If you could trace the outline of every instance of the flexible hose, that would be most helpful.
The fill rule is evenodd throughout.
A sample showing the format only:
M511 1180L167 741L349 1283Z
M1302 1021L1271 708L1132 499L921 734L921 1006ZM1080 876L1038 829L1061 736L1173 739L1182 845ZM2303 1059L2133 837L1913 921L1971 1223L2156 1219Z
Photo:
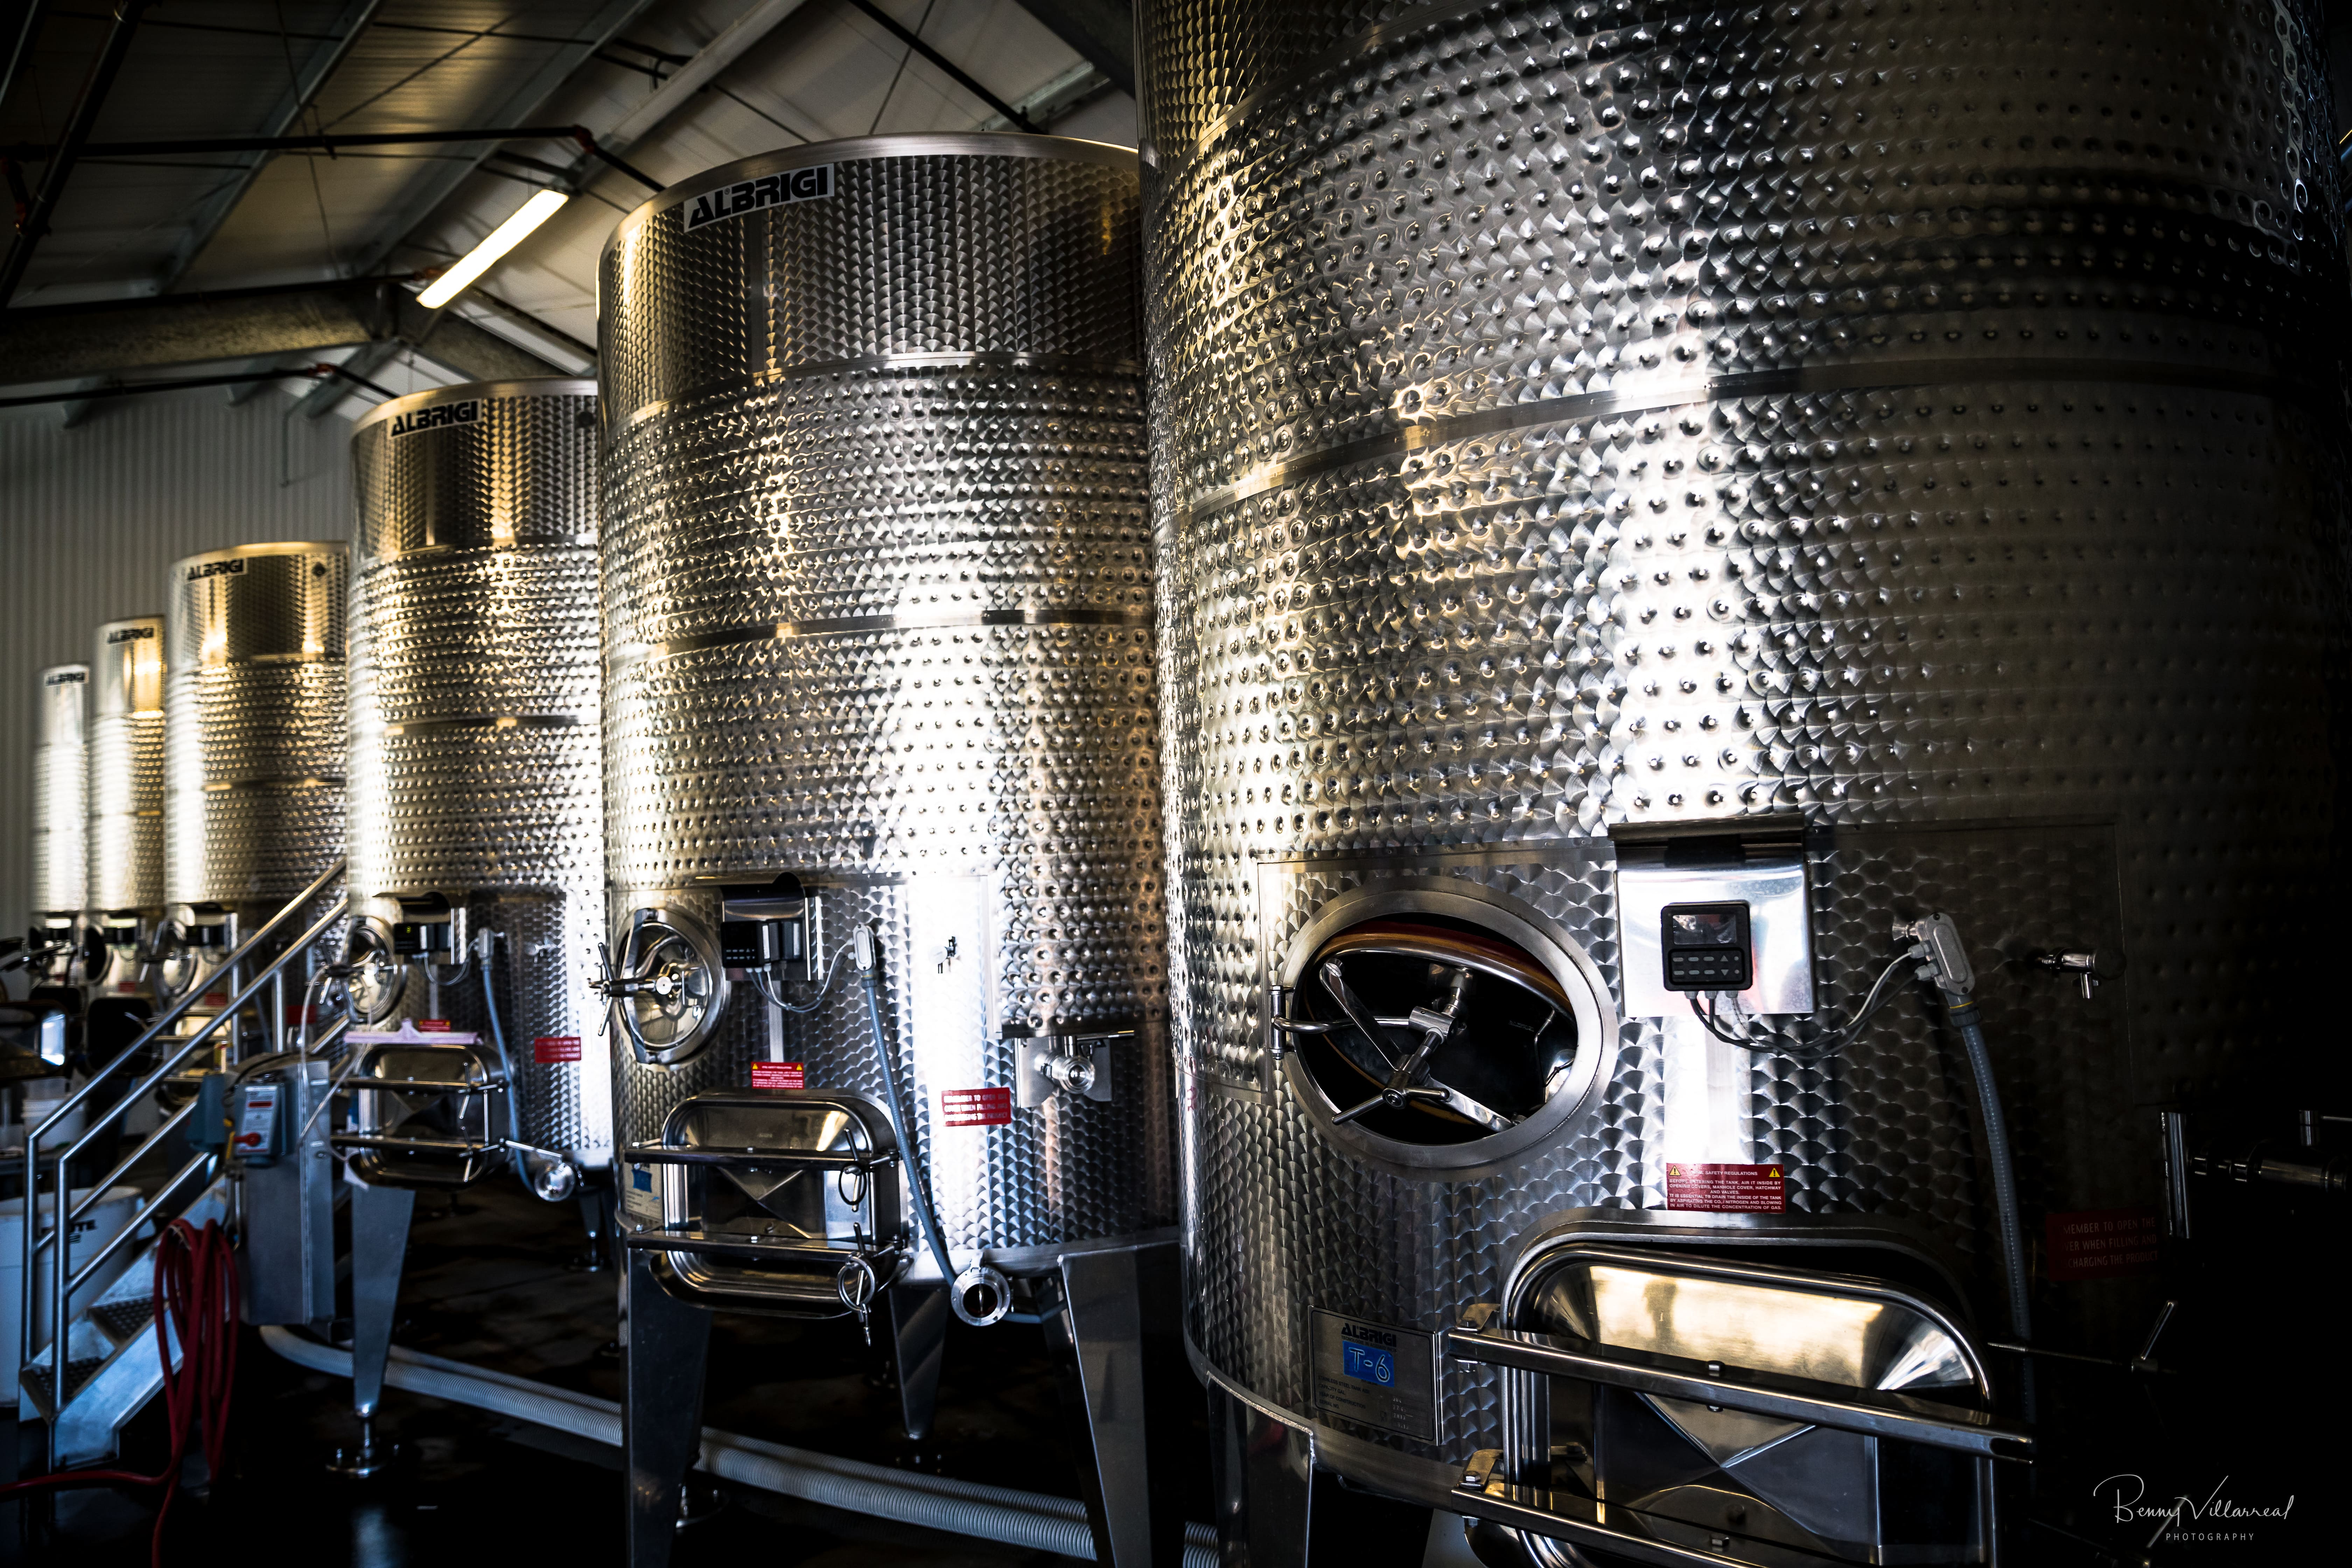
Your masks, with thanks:
M485 931L480 939L484 949L479 965L479 978L494 1046L507 1086L503 1095L510 1140L521 1142L518 1105L520 1085L506 1044L494 993L488 951L495 933ZM530 1181L526 1174L523 1178L527 1186Z
M151 1565L161 1568L163 1535L192 1434L200 1426L202 1452L215 1479L223 1472L236 1370L240 1303L237 1269L232 1248L217 1220L207 1221L201 1231L183 1218L173 1222L158 1239L153 1255L152 1314L171 1448L166 1467L154 1476L120 1469L65 1471L0 1486L0 1500L44 1488L100 1484L164 1489L151 1540ZM184 1350L178 1369L173 1366L170 1347L174 1337ZM62 1324L55 1337L61 1361L66 1331Z
M882 1026L877 990L877 969L867 968L862 977L868 1018L888 1091L890 1114L897 1130L904 1162L913 1191L919 1221L945 1280L952 1282L956 1274L930 1195L926 1171L913 1135L913 1122L902 1088L894 1051Z
M2018 1209L2012 1154L1987 1041L1973 1000L1953 1001L1948 994L1945 998L1948 1017L1964 1044L1974 1078L1990 1163L1997 1226L2007 1289L2011 1331L2021 1344L2032 1342L2028 1268ZM2022 1370L2021 1386L2026 1411L2030 1418L2033 1401L2030 1362Z

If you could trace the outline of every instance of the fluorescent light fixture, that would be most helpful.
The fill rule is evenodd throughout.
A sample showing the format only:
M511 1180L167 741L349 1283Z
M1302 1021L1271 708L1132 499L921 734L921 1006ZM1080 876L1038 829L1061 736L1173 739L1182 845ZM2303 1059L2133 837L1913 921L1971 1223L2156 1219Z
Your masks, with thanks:
M419 297L419 303L427 309L438 309L466 289L508 252L544 223L571 198L565 192L543 188L462 258L444 271Z

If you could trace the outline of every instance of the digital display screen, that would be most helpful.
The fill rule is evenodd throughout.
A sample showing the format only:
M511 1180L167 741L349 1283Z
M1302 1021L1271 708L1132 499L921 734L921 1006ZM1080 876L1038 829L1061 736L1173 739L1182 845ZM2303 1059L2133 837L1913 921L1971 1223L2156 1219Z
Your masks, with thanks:
M1680 948L1735 945L1740 941L1743 906L1731 905L1677 909L1668 911L1666 928L1670 945Z

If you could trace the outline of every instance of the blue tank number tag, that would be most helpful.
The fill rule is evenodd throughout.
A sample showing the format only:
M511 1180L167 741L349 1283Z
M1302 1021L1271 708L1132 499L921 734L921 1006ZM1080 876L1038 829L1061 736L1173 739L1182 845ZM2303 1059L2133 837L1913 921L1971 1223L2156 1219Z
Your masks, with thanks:
M1395 1363L1393 1354L1388 1350L1371 1347L1351 1340L1342 1339L1343 1372L1346 1376L1383 1386L1392 1385L1395 1381Z
M1317 1418L1344 1421L1433 1442L1438 1440L1437 1375L1434 1337L1426 1332L1318 1308L1312 1314L1311 1370Z

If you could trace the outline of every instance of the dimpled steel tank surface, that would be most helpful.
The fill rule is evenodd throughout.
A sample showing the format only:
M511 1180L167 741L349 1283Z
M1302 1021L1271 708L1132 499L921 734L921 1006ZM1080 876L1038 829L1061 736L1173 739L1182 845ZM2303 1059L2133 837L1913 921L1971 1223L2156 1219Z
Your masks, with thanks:
M2343 237L2316 47L2291 6L2189 5L1312 5L1146 0L1139 16L1162 696L1191 1345L1216 1380L1319 1430L1320 1463L1380 1467L1387 1486L1443 1499L1467 1453L1505 1445L1497 1374L1445 1363L1428 1418L1359 1421L1318 1369L1318 1310L1432 1336L1486 1301L1543 1215L1669 1208L1669 1158L1785 1168L1789 1226L1859 1215L1920 1239L1996 1322L2001 1279L1964 1063L1911 981L1855 1045L1824 1058L1716 1048L1688 1016L1628 998L1619 877L1689 831L1751 844L1782 832L1810 901L1813 1009L1849 1012L1889 955L1893 922L1944 909L1968 935L2014 1139L2026 1233L2054 1214L2157 1205L2156 1105L2261 1075L2297 1082L2283 955L2333 859L2346 601L2338 362ZM1573 1060L1511 1131L1437 1145L1340 1125L1305 1052L1269 1053L1266 989L1293 987L1343 898L1438 893L1465 923L1517 939L1580 1003ZM2039 1322L2054 1338L2144 1328L2146 1306L2125 1280L2037 1290ZM2095 990L2031 961L2075 945L2106 954ZM1759 1216L1649 1212L1644 1224L1752 1225Z
M446 902L457 927L439 1014L488 1037L478 974L457 972L466 938L490 930L507 937L491 974L519 1082L520 1139L593 1168L610 1158L610 1072L588 980L603 927L603 823L596 581L595 388L590 381L546 380L454 385L380 404L354 429L352 456L358 513L349 648L352 700L350 887L369 942L390 953L404 900ZM376 995L377 1023L429 1013L427 986L410 965L396 995Z
M344 656L348 547L341 541L250 544L183 559L171 567L166 689L165 900L173 905L212 904L240 912L248 931L303 889L344 853L347 706Z
M89 907L99 912L159 910L163 903L164 693L164 620L159 616L103 623L95 633L88 763Z
M752 159L673 186L620 225L602 268L607 845L615 968L661 930L714 971L720 888L793 875L814 892L825 956L860 922L879 923L882 1016L910 1079L947 1243L960 1255L1124 1235L1173 1223L1173 1129L1165 1053L1162 925L1134 161L1124 150L1035 137L959 136L846 141ZM887 1098L855 976L806 1018L774 1014L739 973L678 1010L618 1008L616 1112L624 1142L658 1139L670 1107L699 1089L747 1087L761 1058L800 1063L807 1088ZM1108 1100L1066 1093L968 1125L941 1124L942 1091L1012 1088L1022 1040L1124 1032L1107 1057ZM632 1224L659 1219L650 1169L622 1184Z

